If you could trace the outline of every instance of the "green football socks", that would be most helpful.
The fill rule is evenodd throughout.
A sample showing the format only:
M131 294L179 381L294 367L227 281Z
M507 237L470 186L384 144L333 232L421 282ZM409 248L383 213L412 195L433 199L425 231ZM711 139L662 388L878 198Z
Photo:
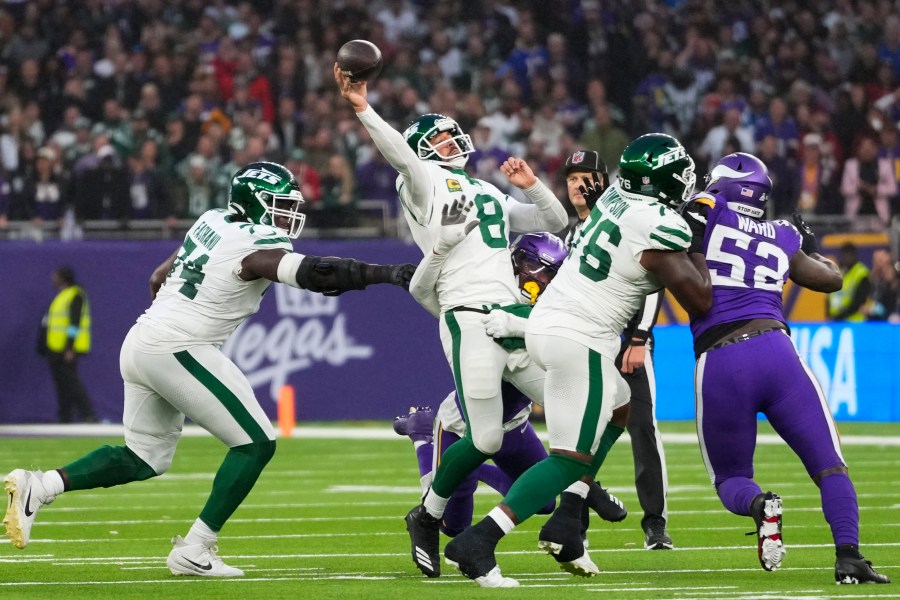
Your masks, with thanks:
M81 458L61 468L60 471L65 473L64 479L67 483L66 490L82 490L121 485L129 482L145 480L155 476L155 471L129 448L125 446L103 446Z
M215 476L211 493L200 515L200 519L214 531L219 531L227 520L247 496L264 468L275 453L275 441L265 441L230 448Z
M432 491L437 495L443 498L449 498L453 492L466 478L469 474L490 457L477 449L468 435L449 446L442 456L432 484Z
M515 481L504 499L503 503L512 510L520 523L533 515L552 500L564 489L588 473L589 464L574 458L559 454L551 454L546 458L530 468Z

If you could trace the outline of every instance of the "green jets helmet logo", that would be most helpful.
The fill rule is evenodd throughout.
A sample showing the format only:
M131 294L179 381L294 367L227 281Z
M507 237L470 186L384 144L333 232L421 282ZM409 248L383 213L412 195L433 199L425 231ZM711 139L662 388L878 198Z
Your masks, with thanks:
M678 146L655 157L654 163L651 168L655 170L675 162L680 159L686 157L686 149L682 146Z
M281 178L276 174L263 168L258 169L249 169L235 178L240 180L247 179L253 180L254 179L261 180L269 184L274 185L281 182Z

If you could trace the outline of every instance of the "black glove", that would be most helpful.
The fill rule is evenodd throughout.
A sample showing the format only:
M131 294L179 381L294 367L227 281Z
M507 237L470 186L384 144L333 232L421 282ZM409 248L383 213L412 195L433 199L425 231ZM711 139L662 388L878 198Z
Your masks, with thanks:
M409 288L411 279L416 271L416 265L412 264L398 264L396 265L387 265L390 269L390 283L401 287L407 291Z
M815 252L818 252L818 247L816 237L810 227L799 213L793 213L792 218L794 223L800 234L802 239L801 244L801 250L808 255Z
M592 209L595 205L597 201L605 191L605 187L597 172L591 172L592 180L585 177L582 178L583 184L579 186L579 190L583 196L586 204L589 209Z
M681 215L691 229L692 235L691 243L688 249L688 253L702 253L707 221L707 212L708 206L698 202L689 202L682 205Z

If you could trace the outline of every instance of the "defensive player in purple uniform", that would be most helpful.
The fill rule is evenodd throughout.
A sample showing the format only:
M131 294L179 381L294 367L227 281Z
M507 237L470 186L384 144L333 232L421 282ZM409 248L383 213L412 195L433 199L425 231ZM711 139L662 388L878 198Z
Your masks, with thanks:
M452 538L471 524L474 506L473 494L480 480L505 496L514 480L531 466L547 457L547 451L528 420L531 410L531 400L506 381L502 385L504 436L501 448L492 458L494 465L483 463L460 484L452 495L441 520L440 530ZM440 404L436 422L431 407L413 407L409 414L395 418L394 428L400 435L409 435L415 446L424 492L430 486L433 471L446 449L465 435L466 425L455 391ZM561 239L549 233L531 233L519 236L511 246L512 263L525 303L517 306L525 310L534 302L556 273L568 253ZM627 513L619 502L594 482L585 503L607 521L620 521ZM504 336L501 343L525 345L523 338ZM547 515L554 509L553 501L538 513Z
M779 495L763 491L754 480L753 458L757 433L757 413L764 413L774 429L798 456L820 491L823 513L832 530L836 551L835 576L837 583L889 583L889 578L876 572L859 552L859 514L855 490L842 456L837 432L820 386L791 343L782 307L782 287L788 276L796 284L822 293L840 290L842 283L839 267L818 252L814 234L798 214L793 222L764 220L766 198L773 187L764 164L751 154L734 153L720 159L709 175L706 190L695 195L682 212L695 234L690 251L704 253L713 285L712 309L700 316L692 315L691 324L697 360L695 374L696 420L701 452L709 475L724 506L734 514L753 517L757 527L759 560L764 570L777 570L786 552L782 538L782 503Z

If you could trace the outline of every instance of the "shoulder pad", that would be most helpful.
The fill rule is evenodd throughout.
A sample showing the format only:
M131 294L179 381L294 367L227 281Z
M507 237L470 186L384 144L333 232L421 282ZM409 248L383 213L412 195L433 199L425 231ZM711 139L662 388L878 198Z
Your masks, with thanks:
M689 201L690 204L695 202L709 207L714 208L716 204L716 200L714 196L705 192L699 192L692 197Z

